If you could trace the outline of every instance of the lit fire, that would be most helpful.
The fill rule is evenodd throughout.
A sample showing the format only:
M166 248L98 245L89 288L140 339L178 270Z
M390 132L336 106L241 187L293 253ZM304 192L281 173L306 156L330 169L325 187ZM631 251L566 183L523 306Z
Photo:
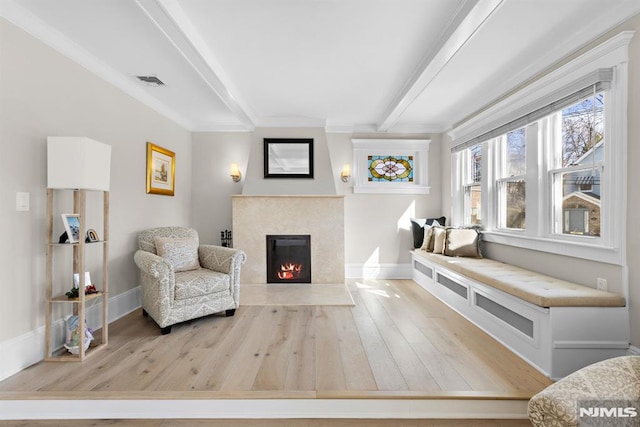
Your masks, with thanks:
M287 263L287 264L282 264L280 270L277 274L278 278L282 280L290 280L299 277L302 268L302 264Z

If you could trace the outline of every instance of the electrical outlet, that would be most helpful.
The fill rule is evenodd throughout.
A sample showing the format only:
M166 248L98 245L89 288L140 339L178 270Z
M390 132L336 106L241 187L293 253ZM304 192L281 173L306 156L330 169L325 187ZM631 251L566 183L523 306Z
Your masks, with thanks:
M607 291L608 289L608 284L606 279L602 278L597 278L597 288L598 290Z

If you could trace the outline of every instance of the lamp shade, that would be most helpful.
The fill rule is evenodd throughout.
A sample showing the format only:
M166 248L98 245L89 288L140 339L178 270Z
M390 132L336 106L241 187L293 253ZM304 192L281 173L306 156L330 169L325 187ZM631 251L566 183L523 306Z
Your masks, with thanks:
M108 191L110 182L110 170L111 146L85 137L47 137L47 187L59 189L82 189Z

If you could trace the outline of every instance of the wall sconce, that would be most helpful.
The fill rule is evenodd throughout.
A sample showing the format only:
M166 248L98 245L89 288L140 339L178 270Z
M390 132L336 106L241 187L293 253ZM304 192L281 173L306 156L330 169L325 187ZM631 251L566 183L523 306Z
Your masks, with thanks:
M231 173L230 175L232 178L234 182L239 182L241 179L241 174L238 168L238 167L237 163L232 163L230 169Z
M341 180L346 183L347 182L349 181L350 177L350 169L349 164L344 164L341 174Z

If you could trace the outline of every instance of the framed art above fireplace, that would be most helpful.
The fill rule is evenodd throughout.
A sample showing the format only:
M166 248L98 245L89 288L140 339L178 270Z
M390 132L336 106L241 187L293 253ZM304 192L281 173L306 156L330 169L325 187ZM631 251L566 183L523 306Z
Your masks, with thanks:
M299 139L270 138L264 138L264 178L314 178L313 138Z

